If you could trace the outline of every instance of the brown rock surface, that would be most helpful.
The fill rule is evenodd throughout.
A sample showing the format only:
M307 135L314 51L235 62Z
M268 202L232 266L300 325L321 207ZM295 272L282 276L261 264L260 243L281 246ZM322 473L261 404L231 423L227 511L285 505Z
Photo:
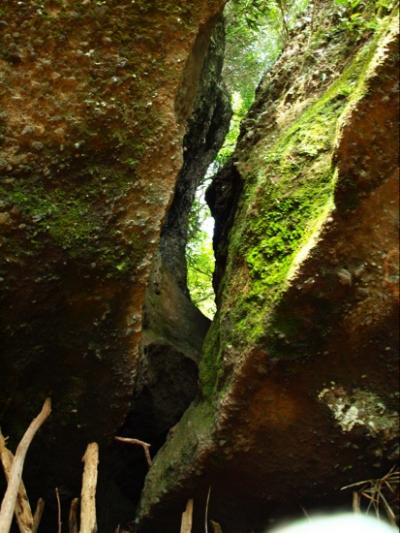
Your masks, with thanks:
M142 307L153 256L158 247L160 229L172 196L182 161L182 141L195 98L201 69L215 19L223 1L205 0L184 2L157 1L63 2L44 1L20 2L10 0L1 6L0 89L0 411L2 430L16 441L46 395L53 396L54 414L31 457L36 473L42 475L51 467L47 480L49 488L69 483L80 470L80 459L88 441L98 440L102 443L114 434L125 418L133 388L142 324Z

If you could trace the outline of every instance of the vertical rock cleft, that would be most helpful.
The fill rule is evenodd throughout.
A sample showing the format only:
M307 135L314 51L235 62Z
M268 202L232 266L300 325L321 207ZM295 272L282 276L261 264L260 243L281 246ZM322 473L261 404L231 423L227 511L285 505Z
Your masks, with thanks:
M178 177L173 200L162 227L160 246L153 260L152 270L145 298L143 332L140 357L132 406L121 432L127 435L134 435L152 443L153 454L162 445L169 429L176 424L198 392L198 364L204 339L211 323L192 303L187 286L186 251L189 217L197 189L204 179L207 169L214 159L222 144L229 127L231 112L229 98L221 79L223 63L225 35L223 17L216 17L206 26L198 37L188 62L190 76L186 74L185 79L191 89L194 63L199 72L199 81L192 116L188 119L187 132L183 141L183 165ZM145 472L141 450L136 454L121 452L124 456L116 459L117 479L123 490L133 498L138 496L141 477ZM178 100L186 97L188 91L182 90L178 95L177 108L182 112L183 103ZM132 485L133 476L140 482Z

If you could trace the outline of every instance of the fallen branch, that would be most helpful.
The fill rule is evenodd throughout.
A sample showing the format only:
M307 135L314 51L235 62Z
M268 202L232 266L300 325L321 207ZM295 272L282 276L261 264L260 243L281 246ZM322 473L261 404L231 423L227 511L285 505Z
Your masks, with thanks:
M96 495L96 490L98 471L99 454L98 443L92 443L87 446L85 454L83 458L84 466L81 495L80 533L97 533L96 507L96 503L95 499Z
M135 438L131 438L119 437L118 436L114 439L118 441L129 444L138 445L142 447L144 451L147 463L150 468L152 465L152 460L149 449L150 449L151 445L151 444L145 442Z
M189 499L187 503L185 511L182 513L182 517L180 533L191 533L192 531L193 517L193 499Z
M18 491L15 507L15 515L20 533L32 533L33 525L33 520L31 508L23 481L21 480ZM6 446L5 439L0 430L0 458L4 471L7 482L9 481L14 455Z
M22 477L22 473L25 459L28 449L36 433L51 413L51 401L48 397L44 403L41 411L37 417L32 421L21 440L17 448L10 472L7 488L0 509L0 529L1 533L8 533L10 529L15 508Z
M353 493L352 502L352 508L354 513L360 513L361 511L360 500L361 500L360 496L358 492L354 491Z

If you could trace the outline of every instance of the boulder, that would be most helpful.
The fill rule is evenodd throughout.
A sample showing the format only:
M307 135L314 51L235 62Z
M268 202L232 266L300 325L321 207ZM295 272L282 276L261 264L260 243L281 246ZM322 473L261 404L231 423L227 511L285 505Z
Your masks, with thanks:
M172 199L183 159L182 143L188 120L193 111L209 39L223 0L199 0L182 3L164 0L93 2L19 2L12 0L1 7L0 102L0 413L2 430L15 444L47 395L53 398L53 413L32 450L26 476L36 492L43 495L58 485L62 496L77 494L83 451L90 440L106 445L126 419L133 392L142 330L142 310L154 255L158 249L162 224Z
M137 521L139 531L175 531L188 498L194 498L197 511L194 531L202 531L207 493L210 499L209 518L219 522L224 533L259 531L282 510L299 514L301 510L351 499L351 495L339 492L342 485L383 474L397 459L398 419L397 327L398 295L396 284L397 212L396 188L398 103L397 98L397 21L394 16L376 20L376 34L337 31L332 6L323 4L312 33L307 27L293 35L284 53L259 86L255 103L243 127L238 147L231 163L217 178L208 196L217 219L216 235L218 312L205 341L200 368L201 391L156 457L145 483Z

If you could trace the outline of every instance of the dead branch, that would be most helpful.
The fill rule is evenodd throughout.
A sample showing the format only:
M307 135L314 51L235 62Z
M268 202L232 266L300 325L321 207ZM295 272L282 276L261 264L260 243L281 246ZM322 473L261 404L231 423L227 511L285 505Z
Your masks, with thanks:
M400 470L394 465L387 474L380 478L360 481L342 487L341 490L346 490L352 488L357 490L353 490L353 510L358 513L361 508L361 503L367 503L366 510L366 514L372 509L379 519L382 510L385 511L388 521L395 526L397 517L398 505L395 495L400 484Z
M79 500L78 498L74 498L71 503L69 513L69 533L78 533L78 512Z
M152 465L152 459L150 454L150 450L151 444L145 442L135 438L130 438L120 437L116 436L114 440L125 443L130 444L142 446L142 447L144 451L147 463L150 468Z
M96 503L95 499L96 495L96 490L98 471L99 454L98 443L90 443L87 448L83 458L84 466L81 495L80 531L80 533L97 533L96 507Z
M37 503L33 519L32 533L37 533L43 514L45 506L45 501L41 498L40 497Z
M206 501L205 516L205 533L209 533L208 524L209 519L208 518L209 512L209 508L211 493L211 486L209 486L209 488Z
M352 504L352 508L354 513L359 513L361 512L360 503L360 496L358 492L354 491L353 490Z
M44 403L41 411L38 416L34 418L23 436L17 448L10 472L7 488L0 509L0 531L3 533L8 533L10 529L15 508L22 477L22 473L25 459L28 449L36 433L51 413L51 401L48 397Z
M187 505L185 510L182 514L182 517L180 533L191 533L192 531L193 515L193 499L189 499L191 500L188 500Z
M57 533L62 533L62 520L61 515L62 517L61 510L61 503L60 499L59 492L58 488L55 488L55 493L57 505Z
M222 530L222 529L219 523L212 520L211 519L211 523L213 527L214 533L223 533Z
M23 481L21 480L18 491L15 509L15 515L20 532L21 533L31 533L33 526L33 520L31 508ZM9 481L11 469L14 458L13 454L6 446L4 437L0 430L0 459L2 463L7 482Z

